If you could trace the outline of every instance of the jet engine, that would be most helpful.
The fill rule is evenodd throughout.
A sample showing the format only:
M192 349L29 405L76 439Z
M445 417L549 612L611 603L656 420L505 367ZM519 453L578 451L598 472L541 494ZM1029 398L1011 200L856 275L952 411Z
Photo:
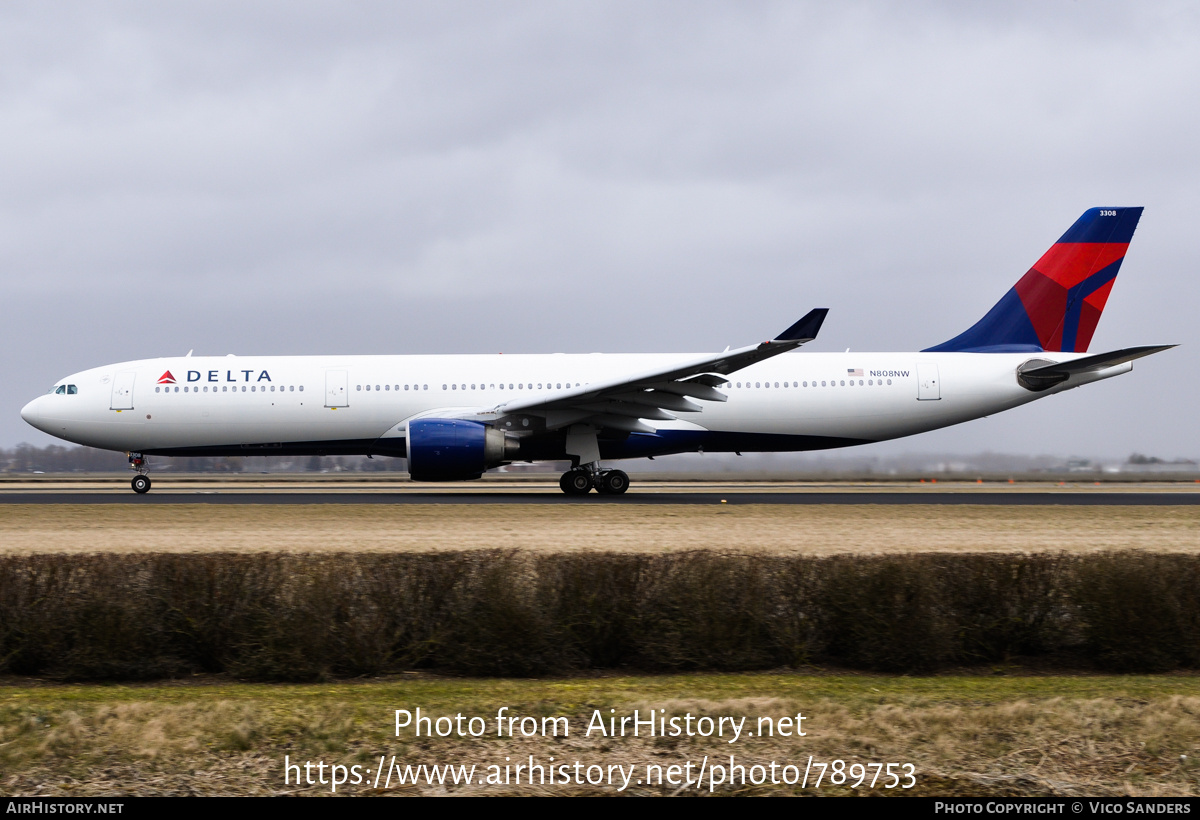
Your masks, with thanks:
M408 468L411 478L417 481L442 481L476 479L487 469L511 461L519 452L519 440L483 423L468 420L424 418L408 422L406 433Z

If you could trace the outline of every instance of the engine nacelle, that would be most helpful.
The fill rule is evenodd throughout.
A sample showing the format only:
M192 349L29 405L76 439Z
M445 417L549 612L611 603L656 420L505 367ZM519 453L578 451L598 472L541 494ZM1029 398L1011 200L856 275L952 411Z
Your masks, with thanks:
M515 456L519 448L519 441L488 425L470 420L424 418L408 422L406 432L406 447L410 477L417 481L443 481L477 479L487 469L505 463Z

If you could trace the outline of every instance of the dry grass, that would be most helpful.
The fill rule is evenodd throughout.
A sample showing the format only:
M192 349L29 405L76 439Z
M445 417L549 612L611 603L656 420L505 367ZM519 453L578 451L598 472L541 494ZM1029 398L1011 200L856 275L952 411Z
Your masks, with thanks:
M819 555L843 553L876 554L919 552L1091 552L1117 550L1200 552L1200 507L1007 506L671 505L397 505L173 505L166 507L13 504L0 506L0 551L9 553L138 551L145 552L327 552L345 550L372 552L434 551L491 548L557 552L581 550L649 553L701 549Z
M201 686L142 689L79 687L0 690L0 789L6 794L32 795L329 793L328 788L284 786L282 757L371 766L384 754L409 764L503 764L505 757L607 764L666 765L735 755L746 764L822 760L913 762L917 770L916 795L1200 795L1200 697L1194 696L1196 678L943 678L906 680L739 675L512 682L423 680L316 687ZM806 714L805 738L744 738L733 746L719 739L587 738L580 731L596 708L628 713L634 708L750 717ZM393 737L391 709L419 706L438 714L494 715L501 705L521 714L570 715L574 734L568 739L478 739ZM453 790L464 794L609 792L614 790L574 786L499 788L476 785ZM395 794L445 793L445 786L392 789ZM751 786L738 793L795 792L791 787ZM631 794L675 791L633 786ZM362 785L338 793L371 793ZM821 793L848 792L825 785Z

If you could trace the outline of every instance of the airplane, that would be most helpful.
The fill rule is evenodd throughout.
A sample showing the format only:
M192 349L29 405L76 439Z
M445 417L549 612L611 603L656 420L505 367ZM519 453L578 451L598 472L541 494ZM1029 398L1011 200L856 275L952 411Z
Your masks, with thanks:
M357 455L403 457L413 481L475 480L491 469L515 462L571 461L559 482L563 493L620 495L629 487L629 475L602 462L690 452L784 452L846 447L904 437L976 419L1130 371L1133 361L1175 345L1133 346L1091 356L1086 352L1140 217L1141 206L1087 210L982 319L952 339L917 352L796 353L816 337L829 310L816 308L774 338L738 349L704 354L383 355L175 357L122 362L74 373L22 408L22 418L41 431L77 444L126 452L135 475L130 484L137 494L151 489L146 456Z

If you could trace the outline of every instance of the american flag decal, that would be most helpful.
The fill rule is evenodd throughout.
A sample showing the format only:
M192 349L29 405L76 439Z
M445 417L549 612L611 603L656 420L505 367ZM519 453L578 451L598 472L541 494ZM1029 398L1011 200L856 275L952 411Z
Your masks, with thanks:
M864 375L864 371L860 368L861 369L848 369L847 374L851 377L860 377Z

